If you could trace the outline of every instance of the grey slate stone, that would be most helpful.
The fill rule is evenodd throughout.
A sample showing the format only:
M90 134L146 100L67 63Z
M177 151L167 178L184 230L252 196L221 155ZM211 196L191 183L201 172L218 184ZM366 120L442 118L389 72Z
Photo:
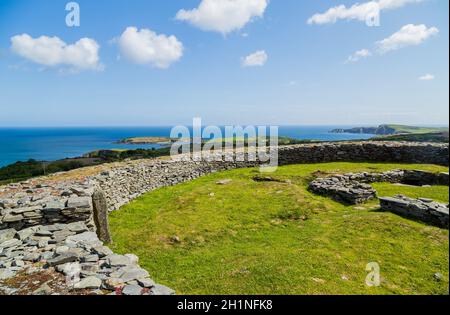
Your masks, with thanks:
M67 229L72 232L78 233L87 232L88 230L84 222L75 222L67 225Z
M91 207L91 205L92 201L90 197L70 197L67 203L67 208L87 208Z
M141 286L145 288L151 288L155 286L156 284L152 279L146 278L144 279L137 279L137 281L139 284Z
M170 288L163 285L157 284L157 286L156 284L152 290L152 295L174 295L175 293L175 291L171 289Z
M97 255L89 255L85 256L81 258L82 262L97 262L99 260L99 256Z
M142 292L143 288L138 285L127 285L123 288L122 293L124 295L130 296L137 295L142 295Z
M81 281L75 284L74 287L76 289L99 289L102 283L102 281L98 278L94 276L90 276L81 280Z
M8 268L6 269L0 269L0 280L6 280L11 278L15 276L15 272L14 272Z
M96 253L101 258L108 256L113 254L112 250L105 246L98 246L93 248L94 253Z
M123 287L125 284L125 283L122 279L118 278L106 278L103 282L103 287L108 290L114 290L119 287Z
M112 267L118 267L130 265L130 261L128 257L121 255L113 254L106 257L106 258L108 262L108 265Z
M15 247L23 244L22 243L20 240L16 239L9 239L11 240L4 241L4 242L0 244L0 248L10 248Z
M18 231L17 234L18 238L23 241L34 234L37 228L35 227L31 227Z
M78 257L77 255L68 253L65 253L47 261L47 264L50 266L55 266L68 263L77 261Z
M129 281L141 279L149 277L149 273L145 270L137 267L125 271L120 277L122 279L126 282L130 282Z
M18 222L23 220L23 216L21 214L19 215L14 215L8 214L4 216L2 220L5 223L11 223Z
M40 257L40 253L36 252L32 252L25 254L25 256L23 258L24 261L36 262L39 261Z
M7 229L5 230L0 230L0 244L6 241L10 240L14 238L16 234L16 230L14 229Z
M85 232L83 233L67 237L66 241L66 245L72 243L76 244L80 243L92 246L93 247L101 245L101 243L98 238L96 234L93 232Z

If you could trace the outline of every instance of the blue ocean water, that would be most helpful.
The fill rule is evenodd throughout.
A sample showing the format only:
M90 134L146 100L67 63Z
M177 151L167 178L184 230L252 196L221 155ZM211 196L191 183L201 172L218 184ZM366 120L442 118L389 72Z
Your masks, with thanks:
M88 152L100 149L117 149L158 148L160 145L127 145L114 143L119 140L131 137L154 136L168 137L172 127L130 127L86 128L0 128L0 167L19 161L24 161L31 159L50 161L71 157L78 157ZM279 128L279 135L300 139L332 141L342 140L365 139L372 137L372 135L356 134L333 134L328 132L335 128L347 128L352 126L287 126Z

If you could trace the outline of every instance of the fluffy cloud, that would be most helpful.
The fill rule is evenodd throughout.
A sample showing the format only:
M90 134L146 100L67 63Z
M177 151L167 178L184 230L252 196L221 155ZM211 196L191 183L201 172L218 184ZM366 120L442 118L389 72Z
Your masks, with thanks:
M421 81L430 81L435 79L435 76L431 74L428 74L424 75L418 78Z
M128 27L123 33L117 41L122 55L127 59L132 62L143 65L147 64L157 68L164 69L168 68L173 63L179 60L183 55L184 46L175 36L167 36L163 34L159 35L148 29L143 29L139 30L135 27Z
M382 54L408 46L419 45L421 44L429 38L438 34L439 30L435 27L431 27L429 28L425 25L417 25L409 24L404 26L397 32L385 39L376 43L377 48L378 52Z
M370 51L366 49L363 49L356 52L350 56L348 58L347 62L356 62L364 58L371 56L371 52Z
M215 31L224 34L241 29L255 17L262 17L268 4L269 0L202 0L198 8L190 10L181 10L176 14L176 19L182 21L186 21L199 28L206 31Z
M262 51L258 51L245 57L242 61L242 65L245 67L259 66L263 66L267 63L268 57L267 53L263 50Z
M335 23L339 20L353 20L366 21L369 16L373 16L381 11L399 8L410 3L422 2L424 0L375 0L363 3L358 3L348 8L344 5L333 7L323 13L314 14L308 21L308 24L324 24Z
M100 47L95 40L87 38L83 38L71 45L66 44L64 41L57 37L52 37L42 36L38 38L33 38L27 34L24 34L11 37L11 50L16 54L26 59L38 64L51 67L64 65L69 66L76 70L84 70L86 69L99 70L103 67L100 64L99 51Z

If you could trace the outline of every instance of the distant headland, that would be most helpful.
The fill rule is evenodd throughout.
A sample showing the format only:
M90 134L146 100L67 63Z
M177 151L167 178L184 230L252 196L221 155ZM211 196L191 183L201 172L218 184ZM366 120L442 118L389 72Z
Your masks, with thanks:
M134 137L130 138L126 138L116 142L116 143L121 144L130 144L134 145L151 144L170 144L173 142L177 141L179 139L172 139L168 137Z
M417 134L438 133L447 132L448 134L449 128L447 127L438 128L434 127L424 127L412 126L389 124L384 124L377 127L358 127L347 129L334 129L329 132L334 133L343 133L362 134L385 135L394 135Z

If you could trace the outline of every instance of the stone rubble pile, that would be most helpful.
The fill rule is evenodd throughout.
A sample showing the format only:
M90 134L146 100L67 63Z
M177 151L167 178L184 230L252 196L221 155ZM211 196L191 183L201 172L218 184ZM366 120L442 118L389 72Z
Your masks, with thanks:
M134 255L116 255L98 239L96 233L90 231L82 221L68 224L39 225L17 231L12 228L0 230L0 281L13 278L16 274L22 271L35 268L53 268L66 276L68 286L74 290L82 290L87 289L94 290L98 294L149 295L165 295L174 294L174 291L164 286L156 284L150 277L148 272L138 266L138 258Z
M350 204L360 204L376 198L376 191L368 184L360 183L356 181L352 181L346 176L340 176L336 175L336 176L316 180L310 183L309 190L319 195L328 196L339 202Z
M398 195L394 197L379 197L382 210L389 211L402 216L420 221L443 228L448 229L449 227L449 205L435 202L432 200L424 198L416 199L412 199L401 195Z

